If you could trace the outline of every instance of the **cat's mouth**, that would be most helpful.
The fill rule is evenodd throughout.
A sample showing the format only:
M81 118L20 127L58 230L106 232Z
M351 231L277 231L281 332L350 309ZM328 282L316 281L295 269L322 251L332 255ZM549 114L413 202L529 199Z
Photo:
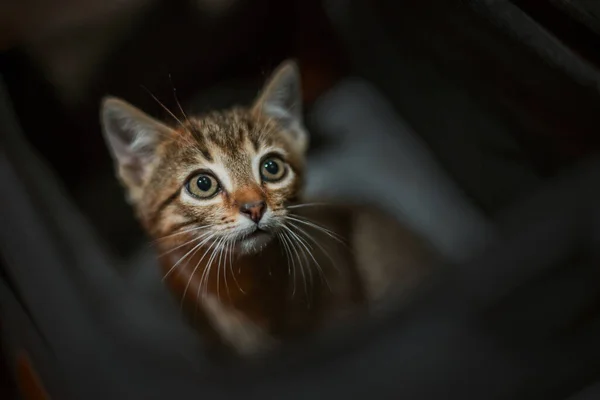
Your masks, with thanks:
M249 234L245 235L238 240L236 244L237 250L244 254L255 253L261 250L272 240L273 236L271 232L261 229L257 227L254 231Z

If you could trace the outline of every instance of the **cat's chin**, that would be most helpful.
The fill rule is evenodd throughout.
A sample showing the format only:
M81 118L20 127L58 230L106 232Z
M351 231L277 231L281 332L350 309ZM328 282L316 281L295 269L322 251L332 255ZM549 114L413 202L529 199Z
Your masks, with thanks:
M257 231L242 239L237 243L236 248L239 253L243 255L256 254L263 250L267 245L273 238L273 234L263 231Z

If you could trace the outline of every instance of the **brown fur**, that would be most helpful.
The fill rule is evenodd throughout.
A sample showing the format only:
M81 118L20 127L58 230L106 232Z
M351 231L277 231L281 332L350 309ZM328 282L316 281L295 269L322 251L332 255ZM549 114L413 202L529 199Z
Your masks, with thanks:
M279 341L308 333L366 305L372 305L395 290L407 294L422 277L431 261L431 251L408 230L380 212L368 208L344 206L289 208L293 204L298 204L303 186L305 134L299 119L298 98L277 109L282 95L293 95L297 85L294 66L288 63L279 69L253 107L233 109L182 120L177 126L169 128L151 119L125 103L112 99L106 101L103 110L105 132L118 166L119 174L143 226L155 240L167 283L186 308L205 317L208 326L218 337L241 353L248 354L265 349ZM272 237L261 250L234 251L232 242L224 245L226 236L237 234L241 222L248 223L240 211L243 204L264 201L272 222L266 229ZM281 156L290 170L280 185L258 180L255 168L259 152L268 147ZM210 200L192 200L185 192L185 182L200 171L210 172L227 180L221 183L223 190ZM218 234L214 239L202 239L211 233ZM244 235L235 238L244 242Z

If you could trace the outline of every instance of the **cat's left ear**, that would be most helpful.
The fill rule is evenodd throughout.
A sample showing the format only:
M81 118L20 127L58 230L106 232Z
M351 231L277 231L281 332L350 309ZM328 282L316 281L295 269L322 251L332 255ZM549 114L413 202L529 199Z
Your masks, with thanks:
M121 181L128 190L128 196L133 202L137 201L137 195L145 183L156 157L156 152L161 139L172 135L171 129L125 101L112 97L108 97L102 100L101 111L101 122L106 143L114 160L118 175Z
M299 69L297 65L294 61L288 60L282 63L275 71L264 87L261 94L254 104L254 110L274 119L281 125L284 130L290 134L293 142L299 151L304 152L308 146L308 133L304 125L303 114L301 85Z

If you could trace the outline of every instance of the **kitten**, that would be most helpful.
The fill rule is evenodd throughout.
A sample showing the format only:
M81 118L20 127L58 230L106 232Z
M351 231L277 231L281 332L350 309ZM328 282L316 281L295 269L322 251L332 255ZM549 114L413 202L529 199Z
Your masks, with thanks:
M184 119L171 128L121 100L109 97L102 102L101 117L105 138L116 165L117 174L142 225L156 243L166 282L185 307L204 322L201 328L205 336L228 345L240 354L249 355L269 349L280 341L307 334L366 306L371 306L390 293L406 294L421 279L433 261L431 249L411 232L374 208L343 205L324 205L301 202L308 135L303 122L299 71L295 63L287 60L276 70L253 105Z

